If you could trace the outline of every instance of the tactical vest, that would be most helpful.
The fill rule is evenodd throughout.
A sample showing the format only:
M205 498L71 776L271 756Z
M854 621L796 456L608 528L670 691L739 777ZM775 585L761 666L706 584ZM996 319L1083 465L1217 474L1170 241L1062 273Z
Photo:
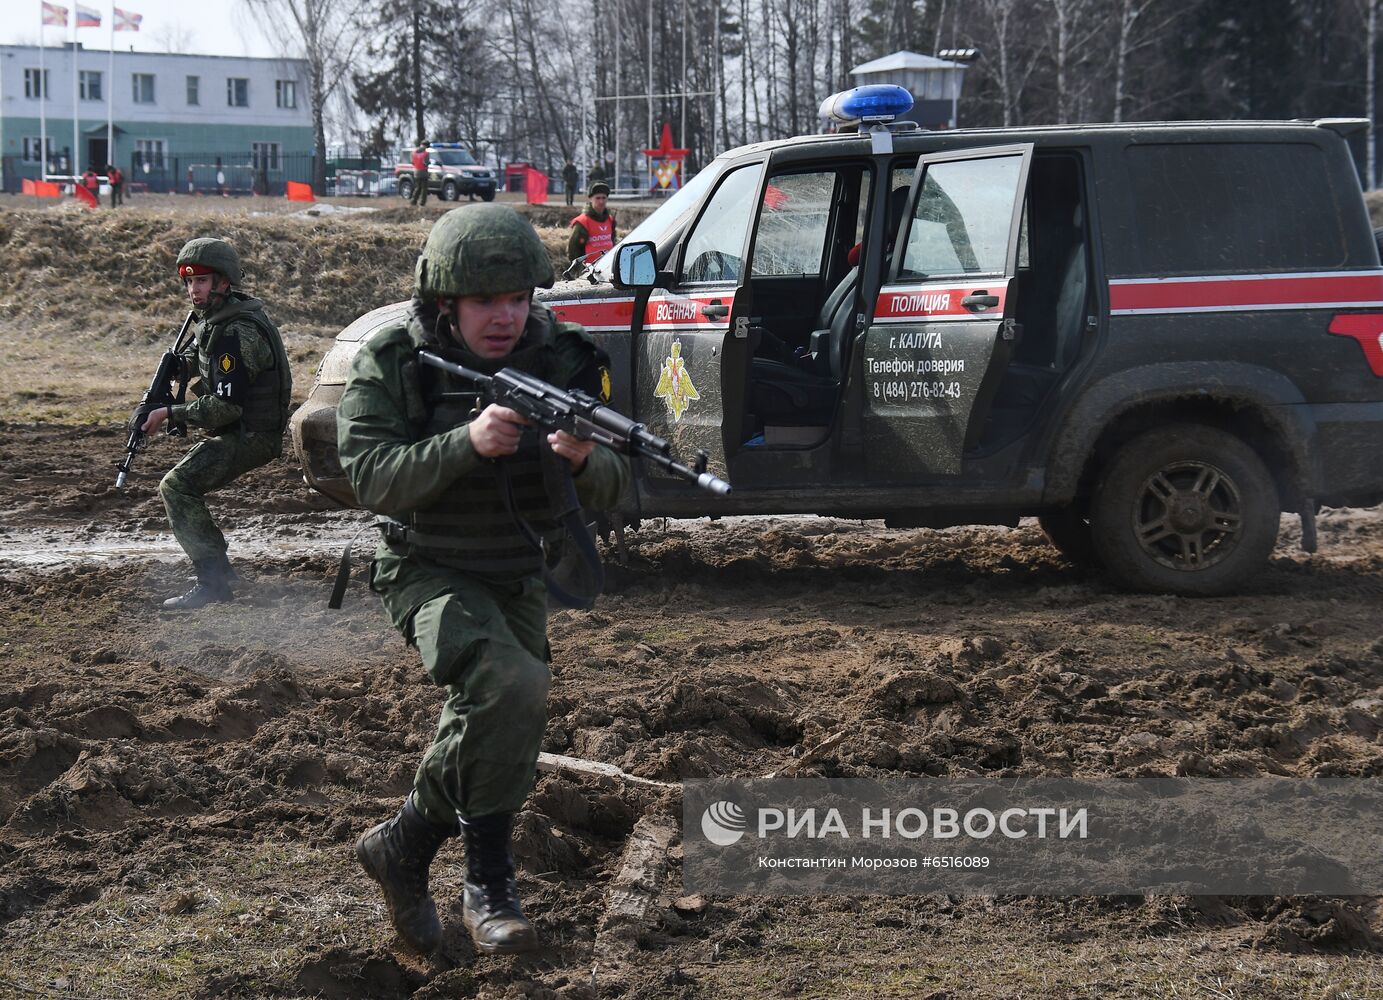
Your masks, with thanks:
M583 212L572 220L572 225L581 224L588 234L583 261L590 262L595 260L614 246L614 214L607 211L604 222L593 219L589 214Z
M228 304L203 321L203 328L198 337L198 364L200 377L208 387L215 385L215 373L212 369L213 360L220 352L216 349L217 341L228 334L231 321L238 319L251 321L270 346L274 359L273 367L260 373L250 384L238 427L244 431L281 434L287 425L291 398L291 369L279 332L263 310L262 303L239 292L230 292Z
M560 544L566 532L555 518L543 477L543 462L567 464L548 450L537 428L529 427L523 431L517 453L497 460L482 460L477 468L463 476L435 504L408 517L406 534L386 524L383 528L386 539L405 543L434 562L498 580L515 580L542 572L542 555L523 535L513 516L522 517L550 550ZM476 385L411 359L403 368L405 404L419 440L446 432L471 421L477 414ZM562 371L553 345L554 327L549 314L531 318L526 334L538 341L501 359L486 360L453 346L438 351L470 368L489 374L511 366L562 386L572 373ZM512 509L505 497L505 479L512 498Z

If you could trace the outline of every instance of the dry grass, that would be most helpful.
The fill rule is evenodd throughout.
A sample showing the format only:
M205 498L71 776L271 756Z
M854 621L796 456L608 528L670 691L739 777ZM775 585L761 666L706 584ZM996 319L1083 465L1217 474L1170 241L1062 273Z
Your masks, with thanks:
M231 241L247 267L246 290L266 300L270 314L284 328L328 337L368 310L409 296L414 262L434 215L394 221L392 213L313 217L272 213L223 213L194 216L172 210L90 212L70 205L53 208L11 210L0 215L0 251L6 262L0 274L0 310L41 333L70 329L125 343L161 339L176 323L184 303L172 272L178 248L191 236L216 235ZM557 265L562 263L566 232L556 229L539 230Z

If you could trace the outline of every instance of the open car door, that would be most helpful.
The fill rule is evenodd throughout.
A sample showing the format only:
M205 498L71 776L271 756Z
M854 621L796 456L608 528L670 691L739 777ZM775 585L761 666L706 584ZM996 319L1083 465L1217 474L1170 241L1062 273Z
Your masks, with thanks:
M689 457L703 449L709 457L709 471L726 477L727 441L735 448L741 441L749 352L749 293L746 260L764 169L763 162L740 166L724 174L674 254L669 287L653 290L634 325L634 415L654 433L671 441L675 454ZM649 486L683 490L695 488L650 465L641 477Z
M963 453L977 440L1016 338L1011 290L1017 267L1021 215L1033 148L1031 143L933 154L919 159L896 247L860 352L864 408L862 416L868 478L880 482L960 474Z

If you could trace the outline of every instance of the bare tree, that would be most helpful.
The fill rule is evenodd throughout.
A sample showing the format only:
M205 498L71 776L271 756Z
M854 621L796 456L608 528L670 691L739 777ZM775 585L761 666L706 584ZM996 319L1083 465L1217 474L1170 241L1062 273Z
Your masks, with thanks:
M319 194L325 191L326 152L325 117L328 100L346 75L354 55L362 42L361 20L366 0L242 0L271 37L306 61L308 74L308 95L312 118L315 151L313 186Z

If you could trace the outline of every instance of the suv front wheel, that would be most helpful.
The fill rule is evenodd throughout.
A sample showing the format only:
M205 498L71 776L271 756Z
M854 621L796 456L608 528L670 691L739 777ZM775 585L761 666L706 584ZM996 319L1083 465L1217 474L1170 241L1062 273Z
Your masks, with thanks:
M1095 492L1090 515L1092 538L1102 564L1118 582L1133 589L1173 593L1186 596L1209 596L1228 593L1262 570L1275 544L1281 512L1276 486L1260 456L1242 440L1227 432L1204 425L1176 424L1145 432L1123 445L1103 472Z
M406 200L411 199L413 193L414 183L412 178L405 177L400 179L398 185L398 192L401 197Z
M459 190L455 181L448 180L444 182L441 191L441 196L445 201L454 202L459 198Z

